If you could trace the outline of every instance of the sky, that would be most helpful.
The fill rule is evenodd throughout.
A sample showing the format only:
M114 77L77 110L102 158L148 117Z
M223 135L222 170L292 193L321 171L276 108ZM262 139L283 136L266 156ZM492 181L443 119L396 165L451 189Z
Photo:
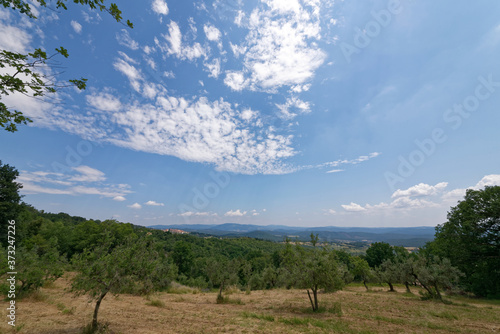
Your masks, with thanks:
M25 53L41 48L51 54L60 46L67 48L70 57L57 56L41 71L61 84L72 78L87 78L87 90L80 91L70 86L42 99L16 94L1 97L6 106L21 111L34 121L15 132L0 131L0 160L19 169L24 201L43 211L65 213L100 220L110 219L142 225L241 223L258 225L398 227L411 226L435 226L446 221L447 212L462 199L467 189L481 189L488 185L500 185L500 1L444 1L234 0L198 1L146 0L118 2L124 18L133 22L133 29L115 21L109 14L68 2L68 10L33 7L37 20L30 19L9 8L0 8L0 49Z

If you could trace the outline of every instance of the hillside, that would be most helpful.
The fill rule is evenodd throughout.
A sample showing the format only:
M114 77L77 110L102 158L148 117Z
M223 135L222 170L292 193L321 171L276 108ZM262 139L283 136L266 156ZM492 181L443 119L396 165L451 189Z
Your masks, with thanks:
M148 298L130 295L107 296L101 305L100 318L108 327L108 333L149 334L190 333L342 333L482 333L498 333L500 329L500 307L499 303L451 297L452 305L428 301L421 301L417 295L403 294L404 288L400 286L397 293L387 293L385 287L373 286L371 292L366 292L364 288L351 284L343 290L332 294L320 294L320 300L326 308L322 313L312 314L308 308L307 294L302 290L274 290L252 291L249 295L234 289L229 296L231 304L215 304L216 293L178 287L167 293L157 293ZM0 324L0 333L41 334L80 334L83 326L90 321L93 309L86 296L76 297L64 289L68 287L68 273L30 298L19 301L17 330L11 329L4 320ZM6 302L1 302L1 318L6 316Z
M412 227L404 228L400 227L390 228L337 227L333 226L321 227L295 227L279 225L272 225L264 226L244 224L233 224L205 225L198 224L194 225L160 225L150 226L150 228L159 229L165 229L170 228L216 236L229 237L248 237L274 241L282 241L286 237L303 241L309 241L311 233L318 234L321 241L328 242L360 242L368 244L375 242L386 242L392 245L411 247L421 247L427 242L433 240L435 231L434 227Z

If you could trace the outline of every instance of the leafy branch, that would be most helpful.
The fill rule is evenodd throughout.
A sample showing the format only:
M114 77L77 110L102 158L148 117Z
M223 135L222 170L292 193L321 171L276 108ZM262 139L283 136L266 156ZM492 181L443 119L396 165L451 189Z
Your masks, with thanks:
M60 55L66 58L69 56L67 49L62 47L54 49L57 52L52 55L48 56L46 52L39 48L32 53L24 54L13 52L6 50L0 50L0 68L4 68L8 71L0 73L0 98L17 92L27 96L36 98L51 94L56 93L58 89L73 86L81 90L86 89L86 85L87 79L83 78L69 80L69 84L62 84L55 81L54 77L60 73L53 75L48 75L42 70L48 68L52 69L56 67L51 61L55 56ZM0 102L0 126L9 132L13 132L17 131L17 125L22 124L26 124L33 121L28 117L24 116L22 112L15 110L11 110L2 102ZM97 9L107 12L118 22L123 24L122 12L114 2L107 6L104 0L72 0L76 4L86 5L93 9ZM0 4L5 8L9 8L16 10L32 19L37 19L29 2L21 0L0 0ZM67 10L67 0L57 0L55 4L57 10L60 8ZM44 0L34 0L42 7L48 8L48 3ZM133 28L133 24L127 19L126 24L129 28Z

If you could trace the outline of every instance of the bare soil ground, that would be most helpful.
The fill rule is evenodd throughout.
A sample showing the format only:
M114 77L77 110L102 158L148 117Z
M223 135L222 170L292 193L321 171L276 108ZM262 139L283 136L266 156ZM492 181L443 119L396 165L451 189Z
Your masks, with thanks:
M363 286L350 286L336 293L323 293L319 295L320 306L324 309L319 313L311 313L306 290L285 290L253 291L249 294L237 291L229 294L229 304L216 304L216 292L204 293L181 288L177 291L186 293L158 293L148 297L128 295L107 296L102 303L99 315L100 322L107 324L107 333L124 334L205 333L482 333L500 333L500 303L453 297L448 297L452 304L420 300L417 289L414 295L404 293L404 287L399 287L397 293L388 293L385 287L375 287L367 293ZM68 291L69 283L68 278L62 278L37 293L17 302L16 328L7 324L7 302L1 301L1 314L0 333L53 334L78 334L91 321L94 303L89 303L86 296L75 297Z

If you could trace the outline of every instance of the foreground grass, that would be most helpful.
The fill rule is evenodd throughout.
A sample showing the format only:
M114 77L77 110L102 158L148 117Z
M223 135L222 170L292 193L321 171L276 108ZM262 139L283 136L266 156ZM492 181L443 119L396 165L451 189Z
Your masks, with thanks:
M320 294L320 312L311 312L306 292L301 290L281 290L242 292L232 292L227 304L216 304L216 292L205 293L191 290L178 286L169 293L159 293L146 297L124 295L106 297L102 304L99 316L107 333L151 333L347 333L500 333L500 307L499 302L450 297L451 304L420 300L418 294L406 294L403 287L397 287L398 293L388 293L386 288L373 286L369 293L361 286L352 285L335 294ZM0 333L79 334L92 317L93 305L84 297L75 297L66 290L69 282L65 279L59 279L54 284L25 299L18 301L16 329L6 323L6 302L0 302L2 320Z

